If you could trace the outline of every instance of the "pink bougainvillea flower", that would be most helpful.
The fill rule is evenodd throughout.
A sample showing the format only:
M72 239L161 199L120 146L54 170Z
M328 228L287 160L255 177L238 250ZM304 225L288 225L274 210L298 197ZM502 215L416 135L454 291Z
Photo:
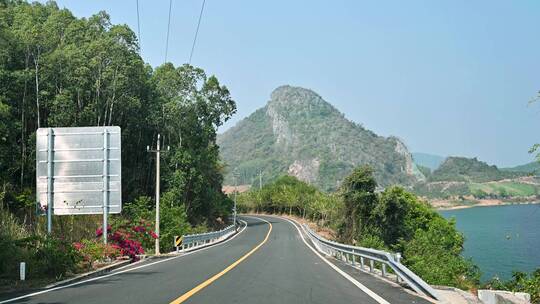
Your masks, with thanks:
M74 244L73 242L73 246L76 250L80 251L84 246L82 243L76 242Z

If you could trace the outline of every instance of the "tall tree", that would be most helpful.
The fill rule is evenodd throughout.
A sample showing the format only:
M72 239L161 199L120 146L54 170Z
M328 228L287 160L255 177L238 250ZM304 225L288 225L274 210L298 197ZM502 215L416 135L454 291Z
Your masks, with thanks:
M153 76L153 81L162 99L160 103L162 112L155 119L161 123L168 143L173 151L168 160L171 177L169 181L169 186L176 194L176 199L179 204L184 203L191 221L195 223L205 219L227 214L230 207L228 201L221 191L223 167L219 159L219 148L216 144L217 128L230 118L236 111L236 106L230 95L228 89L220 84L215 76L207 77L202 70L186 64L177 68L168 63L157 68Z
M348 241L358 240L358 236L364 231L360 231L360 227L367 227L372 219L371 212L375 207L377 203L377 195L375 192L377 185L376 181L373 175L373 170L368 166L362 166L354 170L344 181L341 188L345 209L345 222L342 235Z
M151 195L154 189L152 159L144 147L152 144L158 133L165 135L166 143L172 147L164 173L167 182L164 189L174 191L176 204L184 204L193 223L203 222L208 217L226 214L230 203L221 192L223 166L220 162L215 138L217 129L237 110L227 88L220 84L216 77L207 77L203 70L188 65L176 68L168 64L154 70L140 58L137 38L127 25L113 25L107 12L100 12L88 18L77 18L66 9L61 9L52 1L45 4L13 0L0 0L0 186L9 190L4 197L11 209L23 210L28 216L34 212L32 191L35 183L35 131L40 127L61 127L118 125L122 130L123 198L127 203L142 195Z

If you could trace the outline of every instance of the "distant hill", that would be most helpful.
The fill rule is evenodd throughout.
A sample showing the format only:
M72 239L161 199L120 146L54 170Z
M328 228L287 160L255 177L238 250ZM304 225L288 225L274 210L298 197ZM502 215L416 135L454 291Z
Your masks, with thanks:
M449 157L429 176L429 181L445 181L468 182L483 182L494 181L511 178L515 178L526 174L518 172L503 171L498 169L497 166L488 164L475 158L455 157Z
M504 171L515 172L519 172L537 175L540 175L540 162L531 162L526 164L508 168L502 168L500 169Z
M414 163L420 166L428 168L432 171L436 170L441 164L445 159L445 157L437 155L425 153L417 152L413 152L412 155Z
M221 157L227 165L226 183L232 184L232 172L235 167L241 183L252 183L256 180L259 170L263 170L263 181L267 181L284 174L292 175L317 186L324 190L335 190L342 180L357 166L368 164L374 168L376 177L381 186L394 184L411 185L423 177L414 164L410 153L402 141L395 137L382 137L358 124L348 120L339 111L313 91L299 87L283 86L273 91L270 100L265 107L258 110L218 137Z
M510 201L529 201L540 193L540 178L531 176L527 173L518 171L502 170L493 165L488 164L475 158L455 157L448 157L439 167L430 174L426 174L427 178L425 182L416 183L413 187L413 191L417 194L435 201L437 206L450 207L458 205L476 204L480 200L500 200L501 202Z

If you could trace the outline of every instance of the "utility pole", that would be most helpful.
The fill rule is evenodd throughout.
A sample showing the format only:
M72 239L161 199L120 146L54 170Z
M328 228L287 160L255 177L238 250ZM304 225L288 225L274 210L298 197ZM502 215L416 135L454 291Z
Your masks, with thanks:
M155 240L155 256L160 254L159 246L160 232L160 211L159 207L160 201L160 156L161 152L168 152L170 149L170 147L167 147L167 151L161 151L160 142L160 133L157 136L157 144L155 150L151 150L149 146L147 146L147 152L157 153L156 154L156 208L155 231L157 237Z

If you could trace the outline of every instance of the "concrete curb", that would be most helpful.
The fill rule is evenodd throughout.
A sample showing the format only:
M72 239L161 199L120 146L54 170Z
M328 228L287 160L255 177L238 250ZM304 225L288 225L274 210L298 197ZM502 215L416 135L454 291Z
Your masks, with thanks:
M66 285L77 282L82 280L91 278L99 276L119 268L126 265L130 264L132 262L129 260L120 260L110 265L100 268L96 270L81 274L74 277L47 285L43 288L47 289L61 286Z

